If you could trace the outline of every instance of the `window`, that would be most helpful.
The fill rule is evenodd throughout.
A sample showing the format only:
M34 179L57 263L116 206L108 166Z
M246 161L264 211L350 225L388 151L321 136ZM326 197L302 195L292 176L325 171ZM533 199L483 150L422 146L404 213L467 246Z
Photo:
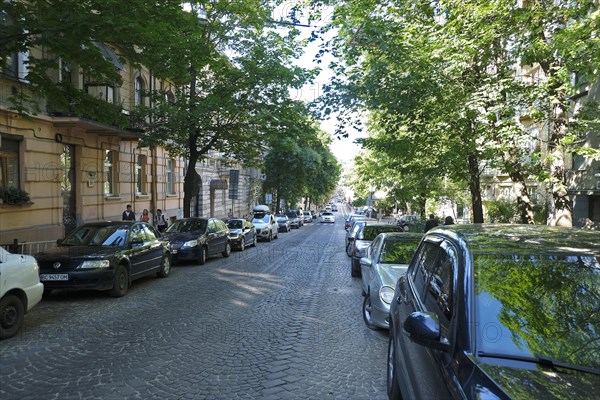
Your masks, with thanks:
M115 180L116 172L116 166L118 161L117 156L117 152L109 150L105 150L104 171L104 194L108 196L115 195L117 194L116 185L116 178Z
M138 155L136 165L136 189L138 194L146 194L146 155Z
M20 188L19 171L19 141L5 138L7 137L2 137L2 140L0 150L0 188Z
M143 77L137 77L135 81L135 92L134 96L135 106L139 106L144 105L144 82L142 78Z
M174 161L171 159L167 159L166 162L166 193L169 194L173 194L175 193L174 186L174 173L173 169L174 165Z

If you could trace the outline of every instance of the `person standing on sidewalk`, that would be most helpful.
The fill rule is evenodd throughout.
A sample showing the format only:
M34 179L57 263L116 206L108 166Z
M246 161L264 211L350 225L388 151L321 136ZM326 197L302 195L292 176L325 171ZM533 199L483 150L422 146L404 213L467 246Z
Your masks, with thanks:
M129 203L126 207L126 209L123 213L122 216L122 220L125 221L135 221L136 219L135 214L132 209L132 207Z
M156 209L156 214L155 225L159 232L164 232L168 226L168 224L165 215L163 214L161 209Z

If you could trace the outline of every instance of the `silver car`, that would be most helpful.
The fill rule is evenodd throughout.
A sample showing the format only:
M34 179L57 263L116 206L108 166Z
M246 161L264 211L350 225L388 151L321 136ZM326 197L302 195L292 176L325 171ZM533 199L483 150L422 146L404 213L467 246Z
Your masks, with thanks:
M361 258L360 262L362 274L362 291L364 298L362 309L363 318L368 328L375 330L382 328L389 329L389 315L390 305L398 278L405 273L412 258L423 236L423 233L382 233L378 235L367 249L365 257Z

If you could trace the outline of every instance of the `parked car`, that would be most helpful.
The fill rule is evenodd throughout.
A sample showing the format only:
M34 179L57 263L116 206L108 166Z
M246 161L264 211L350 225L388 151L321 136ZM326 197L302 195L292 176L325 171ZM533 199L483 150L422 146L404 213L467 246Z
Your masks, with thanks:
M299 225L300 227L304 225L304 215L302 209L289 209L287 215L288 213L288 218L290 213L294 213L298 216L299 220Z
M82 224L63 239L58 241L57 247L35 254L40 273L39 277L47 294L56 289L65 289L72 290L83 289L106 290L114 297L123 297L134 280L150 274L164 278L169 275L171 267L171 250L169 244L154 227L146 223L137 221L106 221Z
M257 238L256 229L250 221L242 218L236 218L227 220L227 226L229 229L230 242L233 247L242 251L244 250L246 246L256 246L257 242Z
M355 238L361 226L370 223L378 223L378 220L369 218L360 218L362 219L357 219L353 222L351 227L346 233L345 246L348 257L351 257Z
M222 220L215 218L191 217L176 220L168 227L164 233L171 245L174 262L190 261L194 261L201 265L205 264L208 258L221 254L224 257L229 257L231 252L230 231L226 224Z
M298 229L301 225L302 227L302 221L300 221L300 218L296 212L287 212L286 215L288 218L290 222L290 227Z
M309 211L304 211L303 214L303 219L304 223L311 223L313 222L313 218L311 212Z
M0 247L0 339L7 339L17 334L21 328L24 321L25 314L31 310L41 300L45 286L39 281L39 270L37 262L35 258L29 255L13 254Z
M351 277L360 277L361 275L360 259L364 256L367 248L378 234L386 232L404 232L403 228L394 224L376 223L367 223L360 226L351 242Z
M597 399L600 380L600 355L598 338L600 295L600 232L536 225L467 224L436 228L426 233L406 273L398 280L391 304L387 372L387 388L390 399L411 398L514 399Z
M367 218L368 217L363 214L349 214L345 221L344 229L347 231L349 230L354 222L354 221Z
M275 217L278 224L278 228L279 232L289 232L291 229L291 223L287 215L285 214L276 214Z
M367 249L365 256L360 259L362 292L364 299L362 307L363 319L368 328L375 330L380 328L389 329L389 311L396 283L400 276L405 273L412 258L423 236L423 233L395 233L382 233L378 235Z
M320 209L318 213L319 218L323 213L328 212L324 209Z
M336 204L333 204L331 207L332 212L337 212L338 210L338 208Z
M269 212L266 213L262 212L255 212L252 222L256 228L257 234L258 237L269 242L273 239L278 239L279 225L275 219L274 215Z
M323 223L335 223L335 217L333 213L329 212L323 212L320 218L320 222Z

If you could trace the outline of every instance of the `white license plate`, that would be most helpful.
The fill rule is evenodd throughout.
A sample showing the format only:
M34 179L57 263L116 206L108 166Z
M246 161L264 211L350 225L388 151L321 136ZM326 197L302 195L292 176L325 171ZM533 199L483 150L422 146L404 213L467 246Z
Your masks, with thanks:
M178 250L174 249L172 249L172 254L177 254Z
M69 275L67 274L41 274L40 277L40 281L68 281L69 279Z

